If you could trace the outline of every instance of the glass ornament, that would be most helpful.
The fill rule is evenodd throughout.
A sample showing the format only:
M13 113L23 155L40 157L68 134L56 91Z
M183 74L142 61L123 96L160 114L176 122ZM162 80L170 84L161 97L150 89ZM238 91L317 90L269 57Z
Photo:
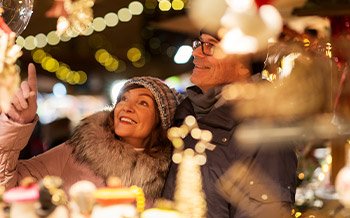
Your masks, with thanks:
M2 18L3 17L5 21L5 22L10 29L18 36L19 35L24 31L28 24L30 19L33 12L33 4L34 0L0 0L0 6L3 10Z

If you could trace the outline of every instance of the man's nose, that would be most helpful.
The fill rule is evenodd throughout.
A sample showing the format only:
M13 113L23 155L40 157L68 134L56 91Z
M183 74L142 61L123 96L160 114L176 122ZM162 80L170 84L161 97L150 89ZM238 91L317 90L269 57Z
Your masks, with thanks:
M193 49L192 54L194 57L201 57L205 56L202 51L202 46L201 48L202 45L198 46L197 48Z

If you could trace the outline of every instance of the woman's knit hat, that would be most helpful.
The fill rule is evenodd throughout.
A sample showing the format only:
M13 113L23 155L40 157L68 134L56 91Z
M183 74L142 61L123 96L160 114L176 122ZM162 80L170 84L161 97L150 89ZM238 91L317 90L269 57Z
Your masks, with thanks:
M185 97L174 89L169 88L164 82L157 78L151 77L135 77L126 81L124 85L121 90L122 90L131 85L134 84L140 85L146 88L151 92L154 97L158 107L160 114L162 125L166 131L172 124L176 108L181 103L184 98ZM118 100L121 99L119 95Z

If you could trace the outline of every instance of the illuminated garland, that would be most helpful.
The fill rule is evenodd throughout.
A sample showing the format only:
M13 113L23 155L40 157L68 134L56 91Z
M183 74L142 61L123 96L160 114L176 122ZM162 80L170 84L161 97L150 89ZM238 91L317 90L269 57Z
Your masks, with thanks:
M53 46L57 45L61 42L67 42L72 38L79 36L81 34L86 36L91 35L94 31L101 32L107 27L114 27L120 22L129 22L132 18L133 15L141 15L144 9L143 5L138 1L131 2L127 8L122 8L118 11L118 15L113 12L108 13L103 17L97 17L87 26L89 19L85 19L82 23L78 20L73 18L73 14L77 15L80 9L76 5L87 4L91 1L80 0L79 3L69 1L65 2L66 5L71 6L68 12L72 15L70 20L64 17L60 17L62 21L58 21L58 26L69 21L69 25L64 25L63 29L56 29L59 31L50 31L47 35L40 33L35 36L28 36L24 39L21 35L17 37L16 44L27 50L35 50L32 54L44 52L41 48L43 48L48 44ZM33 57L33 59L36 63L40 63L44 70L51 72L56 72L56 77L61 80L67 82L72 85L79 84L84 84L86 81L86 73L82 71L75 72L70 70L70 67L66 64L59 62L48 54L47 53L47 58L38 60ZM95 54L96 60L110 72L121 71L125 68L125 63L107 52L108 58L102 60L99 58L102 53L100 48ZM188 0L173 0L171 4L169 0L160 0L158 6L161 11L168 11L162 6L170 4L169 10L172 8L175 10L182 10L187 1ZM145 59L142 55L135 61L136 54L130 55L136 48L129 48L127 56L132 63L134 67L142 67L145 63ZM150 0L146 0L145 7L149 9L150 3L149 5ZM45 67L47 61L51 67ZM87 14L92 14L92 11L89 10ZM85 27L79 29L78 26ZM84 16L87 18L90 16Z

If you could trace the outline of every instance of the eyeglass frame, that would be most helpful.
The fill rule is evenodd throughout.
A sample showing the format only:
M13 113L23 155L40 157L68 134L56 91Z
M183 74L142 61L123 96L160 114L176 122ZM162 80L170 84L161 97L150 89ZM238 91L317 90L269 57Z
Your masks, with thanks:
M198 49L196 48L201 47L202 49L202 53L207 56L213 56L216 46L216 45L213 44L209 42L204 42L198 38L194 40L193 39L192 46L193 50ZM204 46L202 45L208 46L209 45L210 47L210 51L212 52L208 53L204 51Z

